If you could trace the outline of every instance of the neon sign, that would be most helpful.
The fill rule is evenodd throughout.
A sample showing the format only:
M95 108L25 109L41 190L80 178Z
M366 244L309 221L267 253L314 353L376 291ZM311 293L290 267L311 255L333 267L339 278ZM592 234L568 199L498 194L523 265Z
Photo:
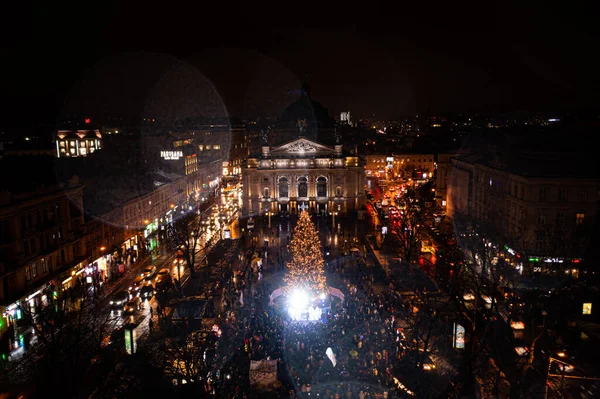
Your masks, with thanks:
M160 155L162 156L160 157L166 160L177 160L183 157L183 152L181 151L161 151Z

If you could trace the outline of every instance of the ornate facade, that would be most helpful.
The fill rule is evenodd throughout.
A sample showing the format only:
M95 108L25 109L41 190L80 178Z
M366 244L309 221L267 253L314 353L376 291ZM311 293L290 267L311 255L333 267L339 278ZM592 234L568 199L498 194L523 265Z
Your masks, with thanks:
M357 155L344 155L342 145L327 146L305 138L301 137L288 143L272 148L266 144L262 148L261 156L248 158L242 169L243 183L243 211L245 216L263 215L267 212L278 213L283 212L296 213L303 208L312 212L336 212L345 213L360 210L365 204L365 178L364 165Z

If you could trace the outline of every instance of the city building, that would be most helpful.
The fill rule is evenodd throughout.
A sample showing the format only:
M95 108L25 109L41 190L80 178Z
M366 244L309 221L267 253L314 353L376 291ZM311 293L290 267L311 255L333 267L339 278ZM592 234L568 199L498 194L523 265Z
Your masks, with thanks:
M352 125L350 113L350 111L344 111L346 112L341 112L340 117L340 121L342 124L351 125Z
M364 166L359 156L344 154L342 145L327 146L300 136L291 142L275 147L264 145L259 156L249 157L242 170L243 182L243 211L245 215L262 215L268 212L276 213L283 212L296 213L303 208L312 212L337 212L344 213L360 210L365 204L365 181Z
M388 155L374 154L369 154L364 156L366 162L365 165L366 175L369 177L387 178L404 177L408 179L419 180L432 178L435 166L434 154L422 154L406 153L404 154L392 154Z
M230 127L231 141L231 145L228 155L223 162L223 170L222 172L223 176L229 178L241 176L241 166L243 162L249 155L249 135L245 125L239 121L232 118Z
M454 150L456 151L445 153L438 153L435 168L435 195L436 205L444 210L447 205L447 187L450 167L451 165L451 159L462 154L463 152L459 150Z
M29 157L6 157L0 161L3 170L19 170L19 178L6 174L1 183L0 207L0 311L1 316L0 331L4 332L10 326L16 327L25 321L23 312L36 313L53 302L59 292L72 286L87 266L85 227L85 221L83 207L83 186L76 176L63 183L57 182L51 165L52 157L37 156L34 163Z
M517 252L522 263L530 263L535 271L562 269L566 272L575 273L589 245L589 238L597 216L597 209L600 193L593 160L573 155L521 151L501 156L497 153L460 156L452 158L447 183L447 215L454 219L464 217L484 223L504 238L513 255Z
M59 130L56 135L56 155L58 158L63 157L85 157L102 148L102 135L99 130Z

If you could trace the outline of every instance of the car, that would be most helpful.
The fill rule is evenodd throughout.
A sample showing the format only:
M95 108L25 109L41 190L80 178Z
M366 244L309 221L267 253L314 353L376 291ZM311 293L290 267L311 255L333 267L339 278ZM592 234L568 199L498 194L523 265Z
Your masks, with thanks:
M126 314L133 314L139 310L141 309L142 303L141 299L140 298L136 296L127 302L123 308L123 312Z
M155 292L154 287L151 285L146 285L142 287L139 292L139 296L142 300L149 299L153 296L154 296Z
M120 291L115 294L110 302L111 307L116 308L121 308L129 299L129 293L124 291Z
M161 279L165 276L170 276L170 272L168 268L162 268L157 274L155 280L156 281L160 280Z
M173 284L173 282L170 274L165 274L167 275L162 275L158 276L155 283L156 291L159 292L165 292L169 290Z
M128 290L129 290L130 295L134 296L138 296L139 291L145 284L145 278L142 276L137 276L134 280L130 286Z
M155 274L157 270L155 266L149 265L144 268L142 275L145 279L150 280Z

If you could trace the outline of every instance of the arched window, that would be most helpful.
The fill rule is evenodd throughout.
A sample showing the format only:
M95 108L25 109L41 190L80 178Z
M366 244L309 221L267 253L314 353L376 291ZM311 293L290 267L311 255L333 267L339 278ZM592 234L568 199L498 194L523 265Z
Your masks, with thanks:
M308 197L308 181L306 177L302 177L298 179L298 197Z
M283 197L285 198L289 197L289 186L288 179L285 177L281 177L279 180L279 188L278 186L279 192L279 197Z
M269 193L270 195L270 191L268 187L265 187L264 190L264 198L268 198L270 197Z
M327 180L325 177L321 176L322 177L317 178L317 197L327 197Z
M341 197L342 195L342 188L339 186L337 186L336 189L336 197Z

